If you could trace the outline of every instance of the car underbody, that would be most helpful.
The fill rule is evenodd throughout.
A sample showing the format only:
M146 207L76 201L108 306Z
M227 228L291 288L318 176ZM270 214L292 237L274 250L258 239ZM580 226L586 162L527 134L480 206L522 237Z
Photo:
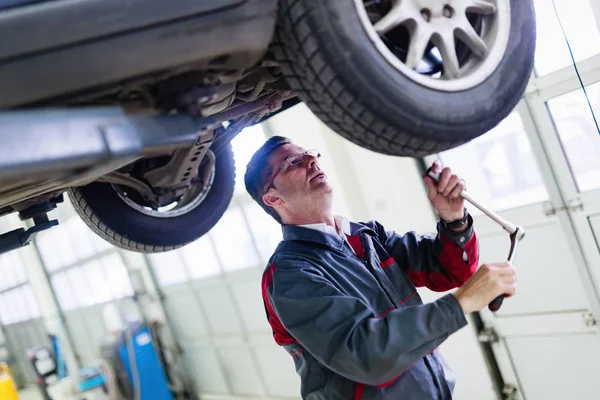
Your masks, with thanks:
M25 210L51 208L61 197L66 188L101 181L128 188L142 205L156 209L167 205L188 192L195 181L206 187L218 148L229 142L244 128L299 102L282 76L280 68L268 50L275 23L276 2L272 0L252 0L241 6L230 9L237 1L212 2L212 8L183 20L167 20L150 27L143 25L140 31L113 38L116 27L101 27L96 17L82 25L59 31L38 47L47 46L39 54L27 53L28 38L22 36L16 41L0 45L0 59L7 63L0 69L0 107L14 110L0 115L0 137L3 143L3 152L11 156L0 161L0 216L17 211L27 217ZM107 1L79 11L83 16L116 12L121 2ZM24 12L12 24L41 23L38 18L48 18L47 12L37 14ZM135 54L140 42L147 43L148 35L170 41L164 48L156 40ZM50 65L43 62L50 45L53 52L65 52L61 57L52 57ZM93 71L98 58L103 58L103 77ZM155 9L142 12L148 18L161 14ZM114 56L114 47L120 47L119 54L129 54L130 59ZM10 24L0 24L0 30L15 32ZM78 63L84 52L95 55ZM31 81L53 82L45 85L30 85ZM84 35L96 36L91 44ZM186 52L193 42L194 53ZM63 11L58 4L56 13ZM190 2L180 1L182 7Z
M501 0L459 0L451 6L428 0L337 0L320 4L304 0L174 0L169 2L106 0L13 0L0 3L0 37L11 38L0 43L0 217L17 211L22 220L32 220L28 231L21 229L0 236L0 253L27 244L36 232L56 224L45 215L69 192L77 212L94 231L117 246L142 251L164 251L185 245L207 232L223 214L233 194L234 170L231 141L245 128L258 123L302 101L333 130L359 146L388 155L417 157L452 148L486 132L511 111L523 91L532 68L535 39L531 1ZM161 233L144 237L144 231Z

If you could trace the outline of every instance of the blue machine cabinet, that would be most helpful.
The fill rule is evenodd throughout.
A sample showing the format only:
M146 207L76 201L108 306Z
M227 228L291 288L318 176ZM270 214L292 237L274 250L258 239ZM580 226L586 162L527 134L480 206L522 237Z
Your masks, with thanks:
M173 400L172 394L168 386L168 382L152 342L152 336L150 330L145 325L139 324L132 324L127 328L131 332L131 336L133 344L133 351L139 376L140 396L140 400ZM132 388L135 385L127 347L127 335L124 333L119 341L118 353L127 373Z

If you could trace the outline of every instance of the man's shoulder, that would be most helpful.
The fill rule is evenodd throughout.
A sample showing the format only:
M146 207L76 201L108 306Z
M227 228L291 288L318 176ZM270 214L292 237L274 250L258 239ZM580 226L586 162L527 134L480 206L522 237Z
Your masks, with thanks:
M297 241L284 241L279 244L268 262L268 267L275 265L279 268L289 267L306 263L321 251L317 246L310 246L305 243Z
M275 269L292 269L305 268L309 266L318 266L322 259L324 263L328 258L327 253L332 251L330 248L309 242L294 240L283 241L278 245L268 262L264 272Z
M386 231L382 224L378 221L374 219L372 220L356 222L351 222L351 226L352 232L355 232L360 230L364 230L364 228L366 228L374 232L378 235Z

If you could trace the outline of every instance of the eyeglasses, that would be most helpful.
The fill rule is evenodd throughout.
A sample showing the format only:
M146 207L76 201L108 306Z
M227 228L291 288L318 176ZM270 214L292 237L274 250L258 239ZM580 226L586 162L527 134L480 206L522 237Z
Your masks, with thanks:
M280 172L289 166L296 166L304 162L305 156L310 156L320 160L321 155L319 151L315 149L311 149L304 152L300 153L293 154L287 157L280 165L276 172L265 187L264 192L268 191L271 187L275 179Z

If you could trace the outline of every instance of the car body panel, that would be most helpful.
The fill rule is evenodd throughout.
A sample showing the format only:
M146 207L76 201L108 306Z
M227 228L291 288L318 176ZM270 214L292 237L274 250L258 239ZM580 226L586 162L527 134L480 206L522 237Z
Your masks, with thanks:
M0 42L0 108L9 108L42 103L51 99L106 87L126 86L129 80L160 74L165 75L182 71L207 68L218 60L219 67L231 69L249 68L261 59L269 45L275 27L277 0L213 0L209 1L177 0L162 2L139 0L124 2L120 0L91 0L67 1L63 0L0 11L0 37L11 37L10 41ZM82 7L65 8L66 16L54 11L73 3Z

